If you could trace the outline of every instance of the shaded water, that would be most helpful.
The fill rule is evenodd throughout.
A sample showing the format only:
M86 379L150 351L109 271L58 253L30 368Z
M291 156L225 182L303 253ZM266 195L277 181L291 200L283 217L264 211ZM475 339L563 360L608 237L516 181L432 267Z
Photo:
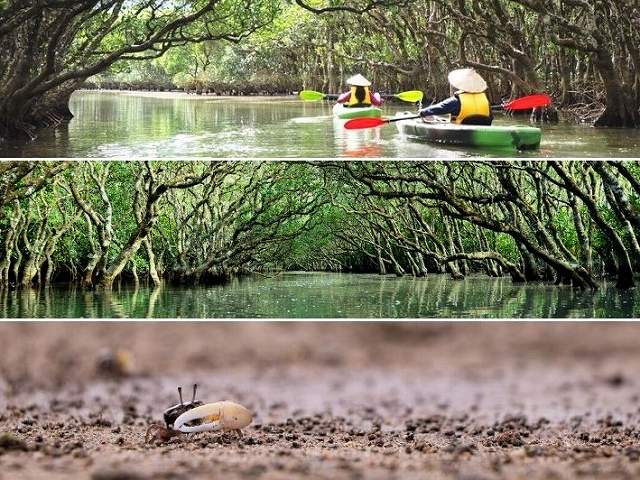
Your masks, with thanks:
M265 98L261 97L230 98L163 93L81 91L72 96L70 107L75 116L69 124L59 129L41 131L38 139L28 144L0 145L0 156L9 157L186 157L190 156L231 157L388 157L406 158L427 157L455 158L473 155L531 157L640 157L640 130L616 129L600 129L565 123L543 127L543 137L540 151L518 153L512 150L494 149L444 148L403 138L392 125L366 131L345 131L341 122L333 120L329 102L312 103L299 101L296 97ZM412 105L387 105L384 112L389 115L401 110L411 110ZM514 119L498 116L496 124L524 123L523 119Z
M452 280L446 275L431 275L426 278L383 276L367 274L309 273L290 272L274 277L242 277L223 286L209 287L181 287L165 286L155 289L142 286L136 288L132 285L115 287L112 292L83 290L79 288L58 286L47 289L24 291L0 291L0 316L5 318L28 317L52 317L56 318L87 317L97 318L116 317L241 318L245 317L300 318L328 317L333 318L410 318L414 317L473 318L540 318L575 317L624 318L640 316L640 294L639 290L619 291L611 284L603 284L597 292L580 291L569 287L540 284L516 285L507 278L469 277L463 280Z

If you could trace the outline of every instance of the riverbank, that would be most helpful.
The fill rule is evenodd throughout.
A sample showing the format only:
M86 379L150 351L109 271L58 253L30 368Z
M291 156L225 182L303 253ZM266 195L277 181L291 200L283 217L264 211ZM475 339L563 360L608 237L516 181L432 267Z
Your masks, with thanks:
M103 93L109 93L141 97L163 99L203 99L221 101L271 101L276 102L287 101L300 102L302 101L297 92L253 93L245 93L231 94L227 92L221 94L213 92L197 92L193 90L189 91L180 89L164 90L159 89L155 90L116 88L112 89L104 88L86 88L77 90L74 94L88 93L92 92ZM407 106L413 105L391 97L385 99L385 104L391 104Z
M140 80L128 81L107 80L95 81L89 80L82 85L81 89L112 91L116 90L139 91L181 91L201 95L228 95L235 96L270 95L276 96L289 94L298 89L299 83L292 79L288 81L286 86L281 84L277 85L264 82L235 82L231 83L221 82L190 82L178 84L170 82L156 82L139 79Z
M244 323L227 324L177 323L11 324L0 324L0 363L2 367L0 432L9 432L13 437L3 437L0 469L7 478L36 479L89 478L94 479L209 478L213 476L233 479L333 478L337 480L359 478L423 478L427 471L431 479L497 478L632 478L640 474L637 434L640 430L635 369L640 359L638 326L630 323L552 323L430 324ZM163 410L176 402L176 385L200 384L198 397L206 402L230 398L254 410L255 420L241 439L216 433L181 436L164 445L144 445L144 433L150 422L161 421ZM126 370L105 369L104 357L118 350L128 355Z
M274 101L284 101L289 100L299 102L300 98L295 94L278 93L271 95L258 94L252 95L221 95L213 93L203 93L189 92L181 90L162 91L152 90L138 90L116 89L80 89L73 93L80 94L84 92L110 93L137 97L141 97L163 99L200 99L228 101L261 101L265 100Z

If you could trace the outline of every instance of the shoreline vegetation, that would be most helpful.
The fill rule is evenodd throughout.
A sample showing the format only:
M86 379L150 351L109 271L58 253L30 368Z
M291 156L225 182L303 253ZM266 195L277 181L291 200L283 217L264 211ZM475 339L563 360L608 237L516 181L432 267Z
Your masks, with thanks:
M261 85L253 85L251 84L242 86L230 84L224 84L216 83L201 85L191 85L179 86L175 84L154 83L141 79L132 81L128 80L116 80L88 79L77 91L111 91L134 92L179 93L192 94L202 96L215 96L224 97L263 96L267 97L276 96L295 96L301 88L289 90L285 88Z
M176 87L197 91L273 92L312 89L334 94L343 88L345 79L355 72L365 72L377 90L392 92L413 89L426 90L426 102L448 97L447 72L458 67L474 67L487 79L489 96L495 101L545 91L553 95L555 107L572 110L577 117L598 127L640 127L640 7L625 0L531 2L527 0L483 0L470 4L448 0L383 0L324 2L264 0L187 2L180 4L147 0L116 0L111 2L4 0L0 2L0 138L35 139L40 128L58 126L73 117L68 107L70 95L91 79ZM553 109L538 116L554 118Z
M473 161L450 162L444 161L300 162L52 161L13 161L0 163L0 288L26 288L73 280L85 288L111 288L120 277L147 278L154 284L171 283L190 285L220 284L245 273L290 270L368 272L420 277L443 272L458 280L474 274L509 278L516 284L541 281L595 290L601 278L611 279L620 290L635 287L640 266L640 163L633 161Z
M211 91L198 93L194 91L189 91L178 89L167 90L153 89L104 88L87 88L83 87L75 92L97 92L118 93L159 98L173 97L186 98L197 98L199 97L211 99L226 99L239 98L258 99L262 98L269 99L273 98L284 99L290 98L293 101L300 101L299 97L294 93L280 92L269 94L264 92L250 93L239 92L238 94L233 94L228 92L218 93Z

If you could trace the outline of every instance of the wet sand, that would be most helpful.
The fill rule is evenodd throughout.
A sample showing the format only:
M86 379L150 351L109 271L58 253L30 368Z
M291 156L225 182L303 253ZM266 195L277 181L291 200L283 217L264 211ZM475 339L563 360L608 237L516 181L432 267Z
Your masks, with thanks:
M0 323L0 433L0 480L20 478L56 480L65 478L120 479L280 479L291 478L362 479L625 478L640 477L640 387L637 374L640 364L640 327L634 323L181 323ZM208 403L229 398L255 411L255 419L240 438L228 433L204 433L178 436L166 443L144 443L144 433L151 423L161 421L163 410L177 402L176 385L183 385L188 398L192 382L200 384L198 398ZM124 351L129 360L119 365L108 352Z

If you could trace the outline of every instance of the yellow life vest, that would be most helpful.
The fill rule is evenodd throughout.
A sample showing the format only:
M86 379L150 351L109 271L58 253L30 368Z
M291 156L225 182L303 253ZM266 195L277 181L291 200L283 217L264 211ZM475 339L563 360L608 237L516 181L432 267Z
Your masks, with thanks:
M461 92L456 94L460 102L460 112L456 117L452 117L452 122L460 124L468 117L477 116L491 118L491 111L489 101L487 96L484 92L478 93L471 93Z
M351 86L351 92L349 100L345 105L350 107L356 105L360 105L367 106L372 104L371 98L371 94L369 88L370 87L363 87L365 90L365 97L363 101L359 101L356 97L356 92L357 86Z

